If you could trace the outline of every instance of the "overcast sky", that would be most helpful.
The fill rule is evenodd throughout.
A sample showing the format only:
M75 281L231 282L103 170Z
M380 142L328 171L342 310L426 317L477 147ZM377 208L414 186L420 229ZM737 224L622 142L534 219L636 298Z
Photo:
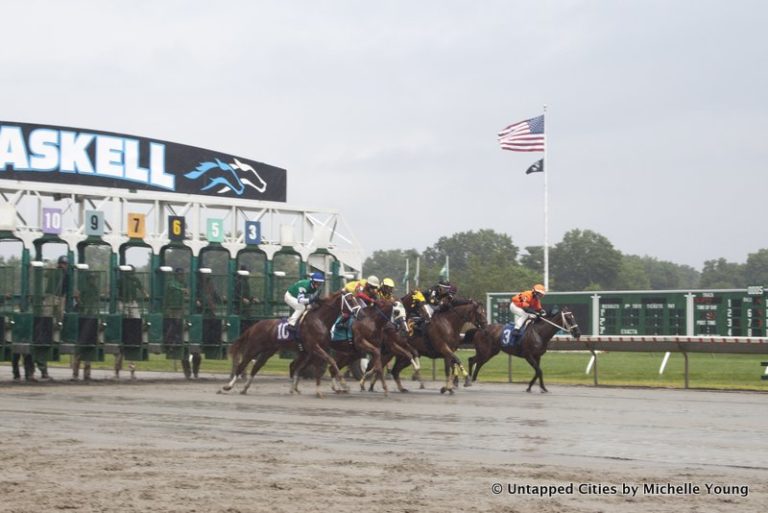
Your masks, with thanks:
M489 228L509 234L519 248L543 243L543 175L524 173L542 154L501 151L495 134L506 125L547 112L550 244L556 244L571 228L588 229L604 235L624 254L648 255L701 269L705 260L722 257L738 263L768 243L768 4L760 1L369 1L20 1L2 1L0 120L62 125L139 135L213 149L288 169L288 203L293 206L338 209L368 254L377 249L423 249L456 232Z

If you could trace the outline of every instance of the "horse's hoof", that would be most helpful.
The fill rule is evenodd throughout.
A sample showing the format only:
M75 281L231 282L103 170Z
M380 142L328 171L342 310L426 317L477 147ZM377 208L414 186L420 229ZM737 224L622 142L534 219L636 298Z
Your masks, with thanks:
M471 381L465 381L464 385L465 389L467 387L471 387L472 385Z
M548 393L548 390L547 389L542 387L541 392L542 393Z
M529 388L527 389L526 390L527 393L531 393L531 389Z
M222 391L227 392L231 390L233 388L230 386L224 386L219 392L221 393Z
M402 393L408 393L409 391L408 389L404 388L403 388L399 390Z
M453 388L452 388L448 390L449 394L450 395L454 395L455 392Z
M240 392L241 395L246 395L247 393L247 389L246 391L245 389Z
M447 388L445 387L441 387L440 392L442 394L444 394L447 390Z

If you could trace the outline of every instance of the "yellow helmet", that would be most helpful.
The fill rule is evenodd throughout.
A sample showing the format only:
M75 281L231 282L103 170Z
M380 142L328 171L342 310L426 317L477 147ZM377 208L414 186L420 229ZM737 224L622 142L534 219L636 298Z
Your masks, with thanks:
M532 290L537 293L543 296L544 295L546 294L546 290L543 284L535 284Z
M388 286L394 289L395 285L394 281L390 278L384 278L382 282L382 286Z

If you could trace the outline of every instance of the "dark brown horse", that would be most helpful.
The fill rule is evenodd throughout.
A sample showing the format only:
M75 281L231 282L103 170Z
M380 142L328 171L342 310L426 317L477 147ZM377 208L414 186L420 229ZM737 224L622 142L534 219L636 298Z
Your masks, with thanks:
M292 379L291 393L298 393L298 374L307 364L313 355L330 365L334 390L347 388L333 358L328 353L330 338L329 332L333 323L341 313L343 308L342 293L339 291L317 302L300 318L297 333L304 350L299 352L295 367L298 371ZM298 349L298 344L296 340L289 341L278 338L278 331L285 326L281 319L268 319L256 323L234 341L229 350L233 363L233 376L230 382L222 388L223 392L231 390L238 378L245 370L251 361L255 361L250 375L241 393L245 395L256 374L265 363L280 349ZM316 381L317 387L317 395L322 396L319 389L320 381L319 376Z
M485 310L481 303L470 299L458 299L453 300L453 306L446 311L434 313L428 324L424 328L408 338L408 343L422 356L433 359L441 358L445 360L446 374L446 384L441 389L441 393L448 392L453 395L454 377L458 373L467 374L460 360L454 353L461 342L460 331L467 322L478 328L484 328L487 324ZM398 355L392 370L393 378L399 382L399 373L412 361Z
M476 381L480 368L488 361L502 350L506 353L526 360L535 371L534 376L530 382L526 391L530 392L533 385L537 379L542 392L548 392L543 382L543 375L540 364L541 357L547 350L548 343L556 333L562 330L567 332L577 340L581 334L574 315L566 307L561 310L554 310L532 322L526 329L521 341L513 346L502 346L501 339L506 325L500 324L492 324L483 329L473 330L468 331L465 336L465 343L473 343L477 354L469 358L469 374L466 379L465 386L470 386L472 382Z

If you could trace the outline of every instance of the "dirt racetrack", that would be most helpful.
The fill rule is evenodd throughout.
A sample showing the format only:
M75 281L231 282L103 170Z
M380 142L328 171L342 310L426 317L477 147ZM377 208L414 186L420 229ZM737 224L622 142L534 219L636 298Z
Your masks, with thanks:
M103 379L107 372L96 372L95 383L67 383L62 372L56 382L30 385L0 381L0 434L2 441L0 476L0 512L313 512L317 511L416 512L479 511L502 512L644 512L764 512L768 499L768 394L750 393L551 386L550 394L526 394L520 385L480 384L449 397L437 393L438 384L406 394L352 393L315 399L313 383L303 381L302 396L290 396L287 378L261 377L247 394L216 395L224 379L210 375L196 382L174 376L118 382Z

